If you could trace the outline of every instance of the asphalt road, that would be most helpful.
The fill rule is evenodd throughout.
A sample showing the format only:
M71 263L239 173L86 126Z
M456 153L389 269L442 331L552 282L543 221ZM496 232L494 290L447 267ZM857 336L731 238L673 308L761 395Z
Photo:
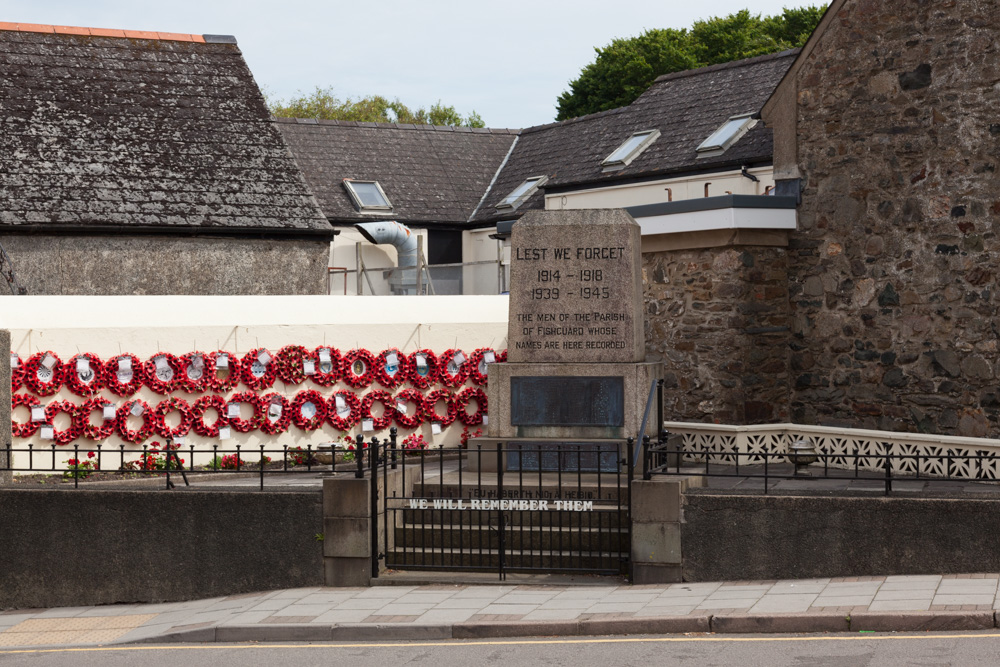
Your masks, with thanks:
M345 663L355 667L395 667L399 665L431 665L438 667L481 665L560 665L614 667L621 665L690 665L756 667L796 666L848 667L910 665L990 666L1000 664L1000 632L943 634L853 634L849 635L739 636L588 637L517 640L400 642L381 644L191 644L167 646L136 646L97 648L0 650L0 664L4 667L58 665L89 667L133 666L156 667L179 665L186 667L266 667L286 665L326 667Z

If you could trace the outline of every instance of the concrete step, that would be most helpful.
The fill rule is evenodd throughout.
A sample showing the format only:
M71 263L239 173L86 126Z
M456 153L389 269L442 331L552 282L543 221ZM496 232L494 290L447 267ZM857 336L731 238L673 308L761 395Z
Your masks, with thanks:
M567 480L562 485L545 483L541 485L526 478L521 484L518 480L504 480L502 495L498 495L498 486L496 482L483 482L481 486L475 478L466 478L462 482L437 480L414 484L413 497L437 498L490 499L497 498L514 499L577 500L604 500L617 501L620 495L624 503L628 501L628 488L623 484L619 490L615 479L580 483L576 480Z
M593 526L581 528L561 528L557 526L511 526L506 529L506 548L520 550L526 549L557 552L600 551L622 551L628 549L629 539L628 531L608 526L606 522L599 526L596 522ZM499 548L499 533L495 527L428 524L413 524L394 528L394 543L398 549L405 545L409 548L420 548L488 550Z
M552 552L541 550L522 550L508 549L505 554L505 567L522 570L543 570L549 572L571 572L579 570L587 570L611 573L622 572L627 563L628 554L616 551ZM445 548L441 549L404 550L394 549L387 553L385 563L389 569L437 569L462 568L486 570L499 568L499 552L495 550L463 550Z
M628 527L628 510L624 506L619 509L615 506L606 507L596 506L594 510L585 512L567 511L504 511L505 522L508 526L533 525L553 526L574 529L586 528L592 526L604 526L612 528ZM399 524L409 525L414 524L449 525L469 527L496 524L498 511L492 510L460 510L408 509L401 507L397 509L390 509L387 514L380 515L380 521L385 520Z

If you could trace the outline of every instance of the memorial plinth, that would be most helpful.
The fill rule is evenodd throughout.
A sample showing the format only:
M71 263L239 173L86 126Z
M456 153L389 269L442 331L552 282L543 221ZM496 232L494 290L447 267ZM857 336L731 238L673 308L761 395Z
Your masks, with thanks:
M622 440L638 436L651 382L661 375L661 365L644 361L640 231L637 223L623 210L580 210L576 211L536 211L528 213L513 226L511 245L511 281L507 363L490 367L489 384L490 416L487 441L529 439L535 447L542 442L557 452L561 444L581 439ZM645 431L652 436L659 428L652 417Z

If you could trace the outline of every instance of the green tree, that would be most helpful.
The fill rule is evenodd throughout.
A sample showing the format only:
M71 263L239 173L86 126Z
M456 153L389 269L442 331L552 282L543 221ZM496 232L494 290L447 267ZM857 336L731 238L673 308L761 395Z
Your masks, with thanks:
M579 78L570 84L570 90L561 94L558 102L559 120L627 105L641 94L660 73L694 68L698 64L689 48L687 31L670 29L648 30L637 37L626 39L616 39L606 47L596 49L597 59L583 69Z
M648 30L636 37L615 39L607 46L595 49L596 57L558 98L556 121L627 105L644 92L659 75L781 51L803 45L818 23L826 6L785 9L781 15L762 17L743 10L725 17L718 17L695 22L690 30L662 29Z
M465 118L452 106L445 106L440 100L428 110L421 108L412 110L398 99L390 100L382 96L376 95L354 99L350 98L340 99L331 87L323 88L317 87L312 93L301 93L289 100L268 100L268 106L273 116L284 117L373 122L391 122L474 127L484 127L485 123L474 110Z

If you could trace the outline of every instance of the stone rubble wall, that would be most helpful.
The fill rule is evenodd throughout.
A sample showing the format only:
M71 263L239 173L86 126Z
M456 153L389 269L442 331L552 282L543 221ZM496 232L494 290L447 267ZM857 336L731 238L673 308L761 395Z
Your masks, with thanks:
M734 247L674 250L643 254L643 273L645 293L647 360L665 362L664 416L666 420L742 424L786 421L788 414L788 324L787 255L784 247L742 246Z
M0 241L13 259L17 279L33 295L122 295L183 294L200 295L327 294L327 260L330 246L327 240L274 240L243 238L189 238L165 236L96 236L3 235Z
M996 107L996 83L1000 78L995 27L1000 24L1000 7L994 2L941 3L848 1L799 71L797 81L798 167L803 177L803 202L799 210L799 228L788 249L791 318L792 422L981 437L1000 434L1000 398L996 270L1000 253L994 225L1000 210L1000 177L997 173L1000 123Z

